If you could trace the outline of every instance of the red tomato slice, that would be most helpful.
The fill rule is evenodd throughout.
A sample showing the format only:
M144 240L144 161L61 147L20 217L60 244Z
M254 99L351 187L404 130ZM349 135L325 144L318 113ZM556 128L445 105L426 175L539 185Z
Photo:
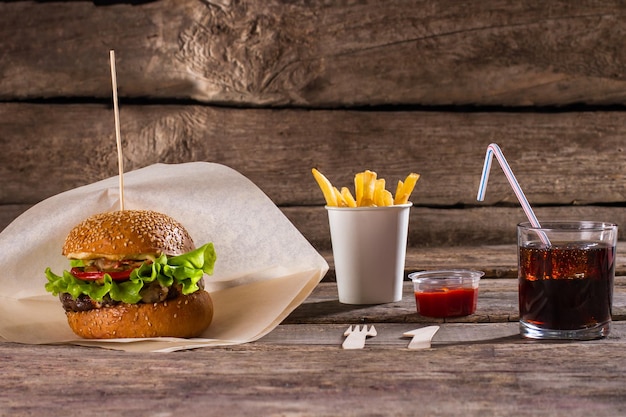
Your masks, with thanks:
M129 279L132 270L118 271L107 272L97 271L87 272L83 271L79 268L71 268L71 274L78 279L87 281L103 279L105 274L110 275L112 279L116 281Z

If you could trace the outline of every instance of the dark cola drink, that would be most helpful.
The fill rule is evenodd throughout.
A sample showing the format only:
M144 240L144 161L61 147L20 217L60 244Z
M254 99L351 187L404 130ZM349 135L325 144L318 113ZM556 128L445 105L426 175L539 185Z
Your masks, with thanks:
M550 331L555 338L585 338L587 328L590 338L606 336L610 325L615 262L615 247L604 243L567 243L551 242L549 249L540 244L519 247L519 305L522 328L529 332L526 336L533 337L533 330L550 338Z

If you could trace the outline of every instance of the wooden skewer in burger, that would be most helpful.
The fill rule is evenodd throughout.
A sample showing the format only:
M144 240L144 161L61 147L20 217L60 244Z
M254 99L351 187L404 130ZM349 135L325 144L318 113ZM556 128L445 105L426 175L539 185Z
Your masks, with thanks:
M145 210L124 210L121 156L119 157L120 173L120 210L91 216L70 230L61 252L70 260L71 268L58 275L47 268L45 272L47 277L46 290L59 297L65 310L69 325L78 336L97 339L163 337L196 337L209 327L213 317L213 305L210 295L204 290L203 275L212 274L216 257L212 242L196 248L187 230L178 222L166 214ZM119 136L118 110L116 105L116 134L118 145L118 156L122 154ZM112 71L115 103L116 97L114 54L111 50Z

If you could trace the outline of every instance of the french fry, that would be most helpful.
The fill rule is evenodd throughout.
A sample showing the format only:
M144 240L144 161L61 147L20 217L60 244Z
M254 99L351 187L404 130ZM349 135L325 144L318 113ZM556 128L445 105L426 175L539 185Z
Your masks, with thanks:
M383 206L390 206L394 205L394 198L391 192L387 190L383 190L383 194L382 198Z
M402 180L398 180L398 182L395 193L394 199L394 203L400 200L403 188L404 183Z
M364 178L364 174L365 173L362 172L355 174L354 181L355 194L355 198L357 206L360 206L363 196L363 190L364 186L363 182Z
M374 198L373 199L376 206L384 206L385 204L385 197L384 192L386 191L385 187L386 183L384 179L377 179L375 182Z
M377 174L369 169L355 175L355 189L357 206L362 207L373 206L375 205L374 196L376 184Z
M338 206L337 198L332 185L330 181L320 172L317 169L313 168L312 173L322 192L328 206Z
M394 204L404 204L408 203L408 200L416 184L420 177L420 175L415 173L410 173L403 182L401 190L398 192L397 190L396 196L394 200Z
M348 188L346 187L342 187L341 192L341 194L348 207L357 207L357 204L355 199Z
M344 199L341 193L337 188L333 186L333 191L335 195L337 203L337 207L347 207L347 203Z

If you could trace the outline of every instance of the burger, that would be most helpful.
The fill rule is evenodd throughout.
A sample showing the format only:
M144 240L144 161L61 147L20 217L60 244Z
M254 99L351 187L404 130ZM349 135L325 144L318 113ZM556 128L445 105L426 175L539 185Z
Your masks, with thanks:
M70 230L61 252L70 260L70 268L58 276L48 267L45 272L47 277L46 290L59 298L65 311L69 325L79 337L94 339L165 337L197 337L210 326L213 316L213 302L208 292L204 290L204 274L212 274L216 257L212 242L196 248L188 232L179 222L164 214L153 211L137 210L122 210L93 215Z

